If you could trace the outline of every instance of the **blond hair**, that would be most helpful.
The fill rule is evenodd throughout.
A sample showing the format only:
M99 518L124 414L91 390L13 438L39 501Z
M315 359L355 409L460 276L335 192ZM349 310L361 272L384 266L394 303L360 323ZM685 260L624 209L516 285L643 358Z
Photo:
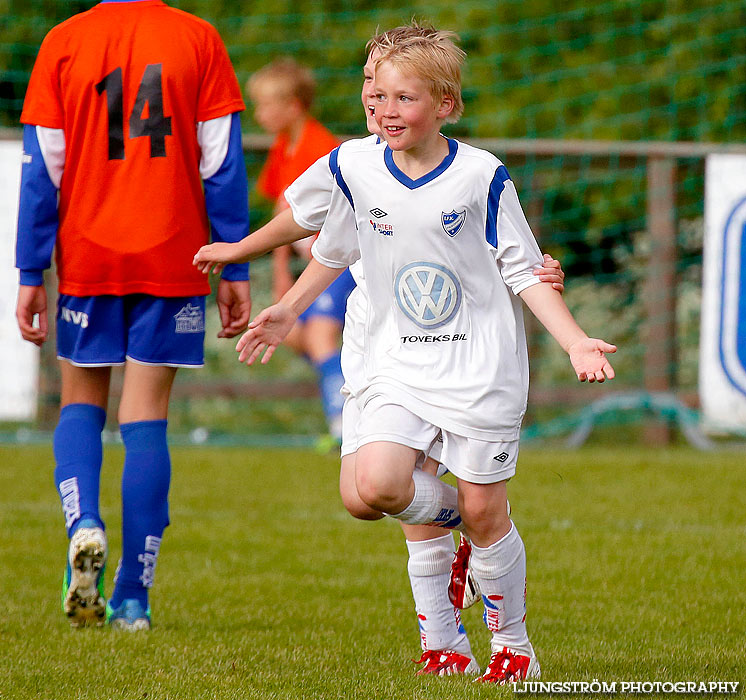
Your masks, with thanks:
M453 109L445 121L449 123L456 123L463 114L464 106L461 91L461 68L466 55L455 43L458 38L454 32L433 30L429 33L401 38L384 48L385 43L376 43L374 47L381 51L381 55L376 62L376 68L386 61L403 73L413 75L426 81L430 86L430 92L436 104L440 104L445 96L450 96L454 103Z
M366 55L370 55L373 50L377 50L383 53L401 41L415 37L424 37L438 35L457 37L453 32L440 32L433 27L430 23L426 22L421 23L413 17L409 25L403 25L378 33L369 40L366 45Z
M289 99L293 98L298 99L306 110L310 109L314 101L316 86L316 82L310 69L289 57L281 57L264 66L253 74L248 81L246 87L250 94L261 85L269 85L275 88L285 97Z

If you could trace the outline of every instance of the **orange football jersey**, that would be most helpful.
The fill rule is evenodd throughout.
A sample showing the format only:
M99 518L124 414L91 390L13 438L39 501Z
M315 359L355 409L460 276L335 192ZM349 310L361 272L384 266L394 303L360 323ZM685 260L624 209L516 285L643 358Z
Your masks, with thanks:
M210 24L190 14L167 6L160 0L102 3L52 29L43 41L30 79L21 119L22 123L64 130L67 152L60 190L56 259L61 293L79 296L87 295L145 293L158 296L184 296L209 293L208 279L192 265L193 254L210 238L199 166L200 154L196 124L245 109L235 75L222 40Z

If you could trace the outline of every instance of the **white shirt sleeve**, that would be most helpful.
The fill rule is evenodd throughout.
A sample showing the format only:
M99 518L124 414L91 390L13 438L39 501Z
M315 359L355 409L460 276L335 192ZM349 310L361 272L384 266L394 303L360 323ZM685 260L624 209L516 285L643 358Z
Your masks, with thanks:
M291 209L295 222L300 226L308 230L320 230L327 218L334 185L334 178L329 165L329 154L320 158L292 183L284 192L284 196Z
M61 129L55 129L47 127L37 126L35 128L40 150L48 173L51 181L56 189L60 189L61 181L66 159L66 144L64 131Z
M360 257L356 218L352 206L340 187L336 186L332 192L329 206L328 215L312 248L312 253L318 262L330 267L346 267L357 261Z
M542 265L543 257L520 204L515 186L509 179L505 184L500 200L496 224L497 234L496 258L502 277L516 296L527 287L540 282L539 278L533 274L533 270Z
M197 123L197 138L201 151L201 157L199 166L200 174L203 180L212 177L220 168L225 160L229 145L232 117L232 114Z

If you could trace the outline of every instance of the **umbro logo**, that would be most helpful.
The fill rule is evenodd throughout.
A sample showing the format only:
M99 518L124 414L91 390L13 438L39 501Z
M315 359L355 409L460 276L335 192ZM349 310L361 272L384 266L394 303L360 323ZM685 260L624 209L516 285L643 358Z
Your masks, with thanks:
M372 215L377 218L381 218L387 216L387 212L386 212L379 208L374 208L370 210L369 210Z
M509 458L509 454L505 452L503 452L498 455L494 457L492 458L502 463L503 463Z

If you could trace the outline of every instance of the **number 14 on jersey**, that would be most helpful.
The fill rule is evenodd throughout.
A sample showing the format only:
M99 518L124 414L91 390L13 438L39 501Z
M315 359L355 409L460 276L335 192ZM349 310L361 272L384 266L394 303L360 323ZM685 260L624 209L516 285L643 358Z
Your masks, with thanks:
M129 118L129 138L150 137L150 157L166 157L165 137L171 135L171 117L163 115L162 64L150 64L146 67L136 95L135 103ZM108 120L108 160L125 160L124 141L123 72L118 66L94 86L99 95L106 93ZM146 105L148 116L143 118Z

